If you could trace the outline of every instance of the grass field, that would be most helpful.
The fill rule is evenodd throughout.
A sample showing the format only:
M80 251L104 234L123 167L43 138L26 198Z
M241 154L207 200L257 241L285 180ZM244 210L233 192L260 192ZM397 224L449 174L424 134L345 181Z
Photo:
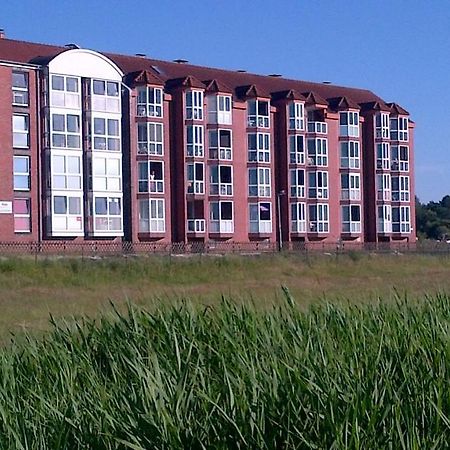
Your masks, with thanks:
M163 307L147 312L133 306L124 314L60 325L40 339L32 339L0 350L0 448L37 450L82 449L274 449L445 449L450 441L450 296L440 295L412 302L399 298L395 301L339 306L325 303L299 309L288 294L278 307L260 309L256 306L226 302L207 307L189 304Z
M324 297L330 300L343 299L358 303L375 300L378 296L388 300L398 293L407 293L410 299L443 292L450 292L450 257L411 255L373 255L356 253L349 255L313 255L308 257L296 255L272 255L215 257L207 256L183 257L161 257L95 260L67 259L49 259L36 262L31 259L0 259L0 342L6 343L10 332L16 333L25 330L37 333L48 328L49 313L57 318L65 316L94 316L113 301L120 310L128 298L137 304L150 306L156 301L168 302L186 297L199 304L215 304L222 295L240 301L246 301L252 298L258 307L269 307L281 298L281 286L287 286L299 305L306 306Z

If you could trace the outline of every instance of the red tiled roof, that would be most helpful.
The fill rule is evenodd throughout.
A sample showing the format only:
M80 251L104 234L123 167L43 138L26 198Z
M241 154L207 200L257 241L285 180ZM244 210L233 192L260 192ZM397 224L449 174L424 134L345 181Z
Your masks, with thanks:
M203 81L203 83L206 87L205 91L210 92L211 92L218 93L216 92L227 93L232 93L232 89L221 82L215 79L211 80L207 80Z
M203 83L195 77L191 75L187 76L173 79L166 80L166 84L168 88L178 87L179 86L191 88L197 88L204 89L205 87Z
M306 99L303 95L292 89L281 91L271 93L272 94L272 99L275 100L279 100L283 99L294 100L306 101Z
M322 105L326 107L328 104L326 100L316 93L312 91L308 92L303 92L302 94L305 98L306 104L313 105Z
M398 115L409 115L409 112L399 105L395 103L391 102L392 103L387 103L387 106L390 108L391 112L392 113Z
M242 98L254 98L259 97L266 98L270 98L270 94L261 89L260 87L253 84L249 85L237 86L235 89L237 97Z
M355 102L348 98L344 96L344 97L327 98L328 103L332 109L338 110L347 109L360 109L360 106Z
M390 112L390 108L382 101L375 101L373 102L361 103L360 106L361 106L361 110L365 111L370 110L381 111Z
M164 85L164 81L160 78L153 72L149 70L141 70L143 71L133 72L127 75L127 82L133 86L138 85Z
M136 72L145 70L156 71L159 77L164 81L192 76L199 80L217 80L233 89L243 86L249 86L254 85L258 91L269 93L278 92L285 90L295 90L302 93L307 92L314 92L313 97L322 99L326 98L345 97L356 103L383 102L383 100L369 90L337 86L330 84L318 83L266 76L185 64L180 64L135 56L120 55L109 53L103 54L110 58L121 68L124 73ZM0 42L0 60L21 63L39 62L52 57L68 49L64 47L19 41L3 38Z

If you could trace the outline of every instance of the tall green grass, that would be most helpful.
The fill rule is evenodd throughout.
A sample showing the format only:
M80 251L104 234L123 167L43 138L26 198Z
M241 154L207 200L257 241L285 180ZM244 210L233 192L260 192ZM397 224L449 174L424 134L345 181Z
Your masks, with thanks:
M127 315L117 313L100 319L53 325L53 331L42 339L13 344L0 352L0 449L276 449L439 449L447 447L450 437L450 295L441 295L413 303L400 299L395 303L355 306L324 303L301 312L287 293L286 304L269 311L224 300L219 306L203 308L186 303L149 312L130 305Z

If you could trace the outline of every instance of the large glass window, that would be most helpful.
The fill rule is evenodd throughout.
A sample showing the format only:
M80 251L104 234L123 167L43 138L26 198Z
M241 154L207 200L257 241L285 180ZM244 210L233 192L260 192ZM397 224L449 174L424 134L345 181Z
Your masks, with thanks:
M360 185L360 174L349 173L347 174L341 174L341 200L360 200L361 196Z
M251 168L247 170L249 175L248 192L249 196L270 197L271 195L271 177L270 168Z
M345 111L347 112L340 112L340 136L359 137L359 113L357 112Z
M379 206L378 207L378 214L377 231L380 233L388 233L392 232L391 209L391 205L381 205Z
M52 155L52 189L57 190L63 189L64 190L79 190L82 188L81 163L81 156L57 155Z
M269 128L269 101L263 100L258 100L252 99L247 101L247 121L248 127L252 127Z
M404 145L392 145L391 148L391 169L395 171L409 171L409 147Z
M343 168L360 169L360 145L358 141L349 141L347 142L340 142L340 166Z
M376 175L377 185L377 199L381 201L387 201L391 200L391 175L389 174L378 174Z
M196 157L204 157L204 131L203 126L199 125L191 125L186 127L187 135L187 156Z
M210 166L210 195L218 195L229 196L233 195L232 167L232 166L218 165Z
M161 88L151 87L138 87L137 90L138 95L137 98L137 115L141 117L163 117L163 91Z
M164 151L163 138L163 124L159 123L154 123L150 122L148 123L144 122L142 123L138 123L138 154L144 154L157 155L162 156Z
M56 195L53 197L52 232L63 231L82 231L83 226L82 217L81 197Z
M317 138L313 139L307 139L308 153L308 165L324 166L328 166L328 159L327 138Z
M51 119L51 146L57 148L62 148L81 149L81 140L80 117L79 115L65 114L52 114Z
M207 97L208 101L208 119L209 123L229 125L232 123L232 99L230 95L211 95Z
M408 141L408 117L397 117L390 119L390 131L391 139L395 141Z
M392 201L397 201L408 202L410 201L409 182L409 176L392 176L391 180L392 186Z
M220 129L218 130L209 130L209 138L208 142L209 148L209 158L211 159L232 160L232 139L231 130L225 129Z
M50 88L50 105L56 107L61 107L73 109L79 109L81 106L80 83L80 79L76 77L65 76L61 75L51 75Z
M380 113L375 116L375 120L376 138L389 139L390 135L389 130L389 113Z
M390 169L390 153L389 144L384 142L382 143L378 143L376 144L377 152L377 169L381 169L386 170Z
M342 223L342 233L361 233L361 218L360 205L346 205L341 207Z
M14 114L12 119L13 135L13 147L18 148L29 148L29 115L22 115Z
M295 233L301 233L306 232L306 203L291 203L291 231Z
M118 82L102 80L92 79L92 111L101 111L115 113L121 113L120 98L120 88Z
M230 201L219 201L215 202L210 202L210 231L218 233L231 233L234 231L233 218L233 203Z
M13 105L22 106L28 106L29 102L29 97L28 72L14 71L12 73L12 91L13 99L12 101Z
M14 190L26 191L30 190L30 158L27 156L13 156L14 181Z
M250 233L272 233L271 203L267 202L260 202L258 203L249 203L249 229Z
M290 191L291 197L305 197L305 169L291 169L290 172Z
M317 204L315 205L309 205L309 231L317 233L329 233L329 204Z
M402 206L400 207L392 207L392 232L408 233L411 231L410 222L410 206Z
M305 152L304 135L290 135L289 138L290 163L295 164L305 164Z
M121 158L103 157L94 156L92 164L93 166L93 180L92 189L95 191L121 191L122 187L121 172Z
M248 133L248 162L263 162L270 163L270 134L266 133Z
M30 199L26 198L15 198L13 202L14 224L14 231L17 233L22 233L31 232L31 206Z
M328 199L328 172L320 171L313 172L308 172L308 198L319 198Z
M93 117L93 146L94 150L120 151L120 121L116 119L103 118L97 117Z
M191 163L187 165L187 180L188 182L187 193L200 194L204 194L204 163Z
M165 232L165 206L164 199L140 199L139 202L139 232L155 232L160 233Z
M199 120L203 120L203 91L187 91L185 95L186 101L186 119Z
M122 199L117 197L102 196L100 197L94 197L94 231L122 231Z
M153 193L164 193L164 170L162 161L143 161L138 163L138 172L139 176L138 183L138 191L144 193L148 192Z
M304 121L304 104L300 102L291 102L289 105L289 129L294 130L305 130Z

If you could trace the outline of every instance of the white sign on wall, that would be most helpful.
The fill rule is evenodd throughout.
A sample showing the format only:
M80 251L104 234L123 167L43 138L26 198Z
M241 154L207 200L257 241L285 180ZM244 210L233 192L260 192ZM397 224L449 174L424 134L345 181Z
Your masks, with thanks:
M12 212L12 202L10 201L1 201L0 199L0 214L11 214Z

